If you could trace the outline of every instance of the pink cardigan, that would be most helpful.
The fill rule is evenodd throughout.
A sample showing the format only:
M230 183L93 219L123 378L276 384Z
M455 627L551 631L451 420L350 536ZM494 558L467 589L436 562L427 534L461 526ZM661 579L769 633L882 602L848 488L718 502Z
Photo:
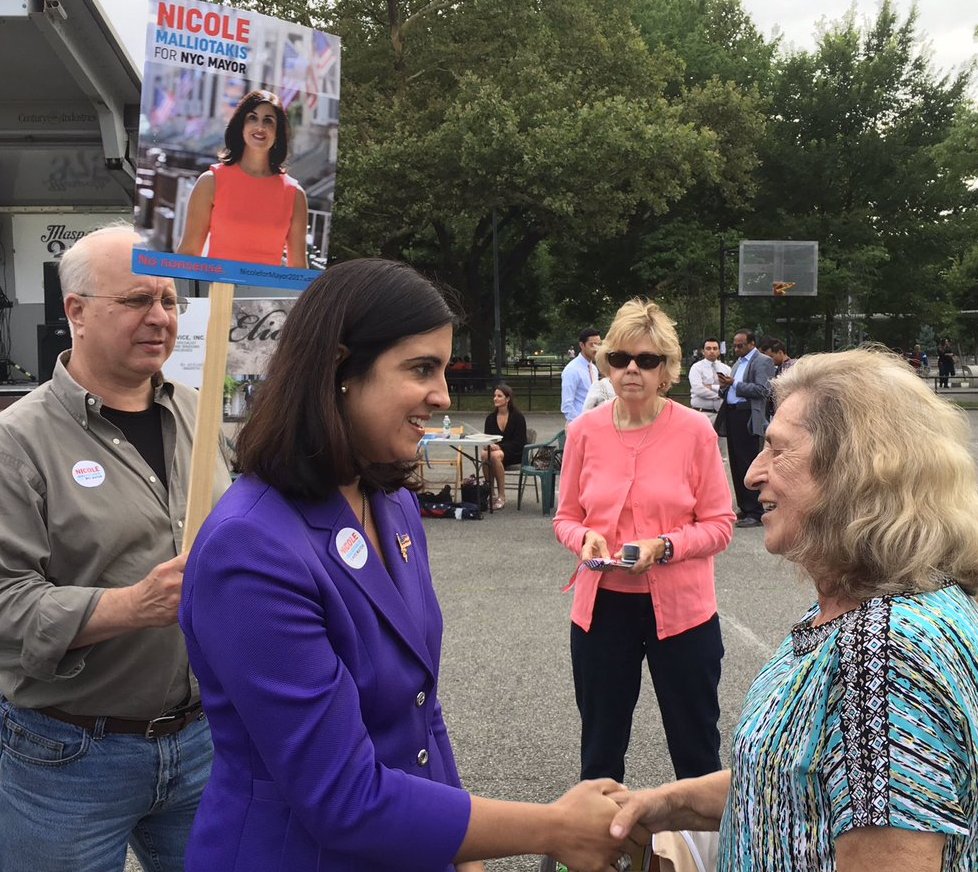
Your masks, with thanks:
M731 495L716 436L707 416L669 400L637 454L623 446L613 422L613 401L588 412L569 425L560 476L560 498L553 524L558 540L578 557L587 531L592 528L606 537L612 555L624 544L615 540L621 511L629 497L639 539L668 534L674 546L674 558L666 565L655 565L648 573L659 639L674 636L705 622L717 611L713 556L729 546L735 517ZM585 569L577 574L571 619L587 632L590 628L600 573Z

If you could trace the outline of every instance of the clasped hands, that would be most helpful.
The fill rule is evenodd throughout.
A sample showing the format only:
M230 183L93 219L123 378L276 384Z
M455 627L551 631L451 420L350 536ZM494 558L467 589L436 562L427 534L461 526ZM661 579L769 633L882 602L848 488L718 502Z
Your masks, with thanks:
M552 805L559 813L553 835L554 843L547 853L566 864L575 872L609 872L624 854L634 857L633 870L642 868L637 864L650 840L657 820L656 810L662 803L656 790L632 792L612 779L599 779L578 783Z
M628 544L634 544L639 546L639 557L631 567L623 571L636 575L647 572L657 560L661 558L665 552L665 542L660 538L634 540ZM621 548L612 556L605 537L590 529L585 535L580 557L581 561L598 558L611 558L619 561L622 556Z

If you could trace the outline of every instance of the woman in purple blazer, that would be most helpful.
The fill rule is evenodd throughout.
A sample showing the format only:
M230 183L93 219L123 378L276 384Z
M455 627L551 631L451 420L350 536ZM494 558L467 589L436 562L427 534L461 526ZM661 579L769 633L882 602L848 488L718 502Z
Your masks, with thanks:
M432 414L439 418L450 404L444 373L451 352L453 315L438 291L411 268L389 261L360 259L332 266L299 298L283 330L265 382L237 442L241 476L205 522L187 562L180 619L215 742L213 772L198 812L187 853L187 872L338 872L482 869L481 857L543 852L571 861L576 869L605 869L630 843L610 839L609 824L617 807L605 794L615 786L609 779L581 784L550 806L502 802L475 797L462 790L437 695L442 618L432 585L417 499L404 487L412 474L416 447Z

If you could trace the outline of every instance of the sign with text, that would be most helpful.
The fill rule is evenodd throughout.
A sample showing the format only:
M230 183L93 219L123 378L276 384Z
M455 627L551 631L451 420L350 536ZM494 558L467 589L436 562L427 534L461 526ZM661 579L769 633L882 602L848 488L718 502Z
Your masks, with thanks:
M227 376L240 383L254 384L263 378L283 325L297 297L292 296L281 298L234 298L230 328L228 334ZM210 310L209 298L191 298L187 312L180 316L177 338L173 352L162 370L167 377L199 389L202 383L207 322Z
M338 139L340 48L339 37L257 13L202 2L150 0L141 106L135 225L145 244L133 256L134 272L292 290L303 290L325 265L332 207Z
M17 301L22 304L43 303L45 299L44 292L44 263L59 260L63 253L77 241L94 230L126 215L121 212L116 214L106 213L59 213L15 214L11 216L13 249L16 254L14 261L14 279Z

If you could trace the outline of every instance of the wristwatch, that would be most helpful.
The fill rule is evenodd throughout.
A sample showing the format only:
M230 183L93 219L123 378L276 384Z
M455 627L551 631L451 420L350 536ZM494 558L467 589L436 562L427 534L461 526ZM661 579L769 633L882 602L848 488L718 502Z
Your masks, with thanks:
M657 538L662 540L665 547L662 556L655 563L663 565L669 563L672 559L674 555L674 547L672 541L666 536L662 535Z

